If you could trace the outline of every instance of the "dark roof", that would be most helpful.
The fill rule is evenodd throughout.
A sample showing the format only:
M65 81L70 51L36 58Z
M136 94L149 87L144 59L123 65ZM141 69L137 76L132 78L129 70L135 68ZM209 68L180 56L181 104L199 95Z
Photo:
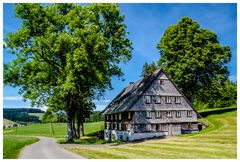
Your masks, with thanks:
M126 111L132 107L132 106L144 92L145 92L155 79L161 72L165 74L169 79L174 86L185 99L188 103L198 115L198 117L201 117L199 113L196 111L192 105L185 96L177 87L175 84L162 69L159 69L155 71L150 75L144 78L133 83L131 83L120 92L107 106L101 113L102 114L112 114L121 112Z

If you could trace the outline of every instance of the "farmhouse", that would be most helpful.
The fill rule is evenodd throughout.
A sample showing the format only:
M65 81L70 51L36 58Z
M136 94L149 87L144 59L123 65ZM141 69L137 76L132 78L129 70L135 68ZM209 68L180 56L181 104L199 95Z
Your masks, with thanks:
M104 139L113 141L116 140L134 140L171 135L175 135L187 132L190 133L198 131L198 125L197 120L200 116L198 113L184 95L177 87L175 84L167 75L163 70L159 69L152 74L136 82L130 82L128 86L123 89L102 112L105 116L105 122Z

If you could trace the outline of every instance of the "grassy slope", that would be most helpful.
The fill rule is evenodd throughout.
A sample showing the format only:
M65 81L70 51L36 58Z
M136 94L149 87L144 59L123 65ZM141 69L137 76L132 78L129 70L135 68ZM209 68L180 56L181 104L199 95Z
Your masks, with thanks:
M22 148L27 145L37 142L39 140L38 138L28 137L14 136L8 135L4 135L3 140L3 158L6 159L14 159L18 158L18 156Z
M13 125L15 123L12 121L7 119L3 119L3 125Z
M94 159L104 159L111 158L120 159L122 158L127 159L154 159L158 158L171 159L198 159L233 158L237 158L237 126L236 109L235 111L227 112L220 114L211 115L207 116L209 127L201 132L195 134L185 135L175 138L164 139L156 140L149 140L144 142L138 143L133 143L122 145L115 146L93 147L84 147L84 146L76 148L70 147L65 147L69 150L77 153L84 157Z
M66 123L53 123L52 126L53 124L54 136L53 134L49 123L45 123L47 124L34 124L26 126L19 127L17 128L13 128L6 130L4 130L4 134L9 135L34 135L51 137L62 138L67 134L67 127ZM84 125L85 135L90 134L100 130L103 129L103 122L97 122L93 123L85 123Z

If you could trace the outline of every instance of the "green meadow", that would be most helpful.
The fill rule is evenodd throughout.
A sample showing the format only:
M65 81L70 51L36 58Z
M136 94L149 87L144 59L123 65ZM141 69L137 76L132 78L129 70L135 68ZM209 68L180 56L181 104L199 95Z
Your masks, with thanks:
M147 140L143 142L135 143L131 143L119 144L115 146L89 147L85 147L82 145L65 147L65 148L78 154L86 158L93 159L237 159L237 113L236 108L234 111L226 112L217 114L209 113L210 115L206 117L209 127L200 132L193 134L185 135L181 135L177 137L173 137L162 139Z
M5 129L4 131L4 135L17 135L36 136L44 136L58 138L64 138L67 134L67 124L65 123L51 123L53 124L47 123L43 123L45 124L33 124L26 126L17 127L9 129ZM84 130L86 135L91 134L103 129L104 122L95 122L93 123L84 123Z
M28 137L16 136L6 135L8 136L4 136L3 145L3 159L14 159L18 158L20 152L23 147L25 146L36 142L40 140L39 139L34 137Z

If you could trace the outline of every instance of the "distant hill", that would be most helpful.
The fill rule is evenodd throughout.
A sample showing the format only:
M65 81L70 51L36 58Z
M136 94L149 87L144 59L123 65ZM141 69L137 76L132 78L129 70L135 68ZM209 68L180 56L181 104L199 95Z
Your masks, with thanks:
M21 122L32 123L36 123L40 122L39 115L32 115L36 113L36 114L45 113L43 110L36 108L4 108L3 111L3 118L16 122Z

